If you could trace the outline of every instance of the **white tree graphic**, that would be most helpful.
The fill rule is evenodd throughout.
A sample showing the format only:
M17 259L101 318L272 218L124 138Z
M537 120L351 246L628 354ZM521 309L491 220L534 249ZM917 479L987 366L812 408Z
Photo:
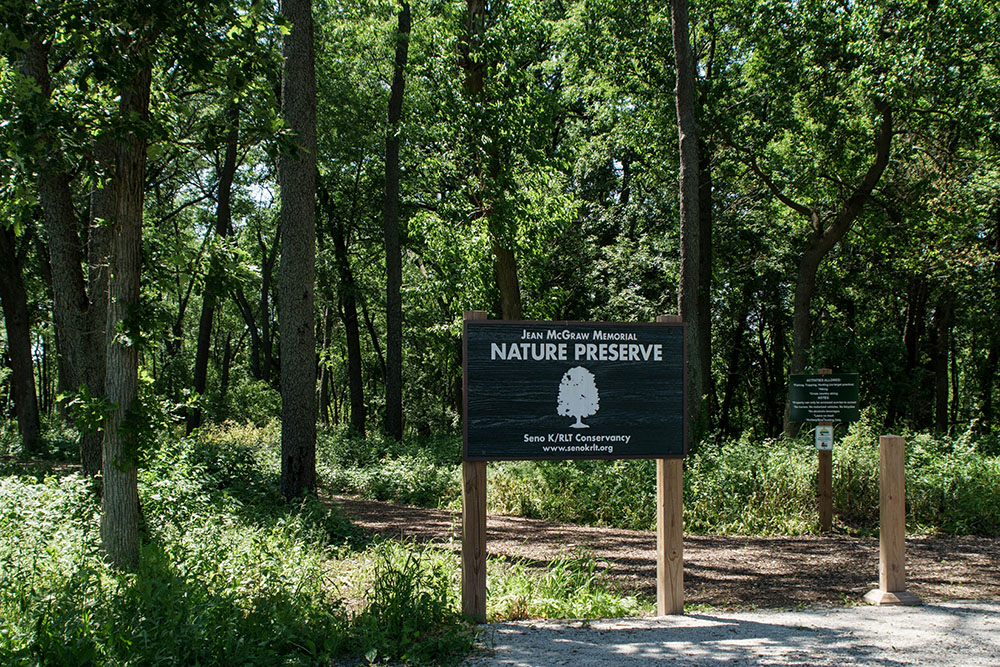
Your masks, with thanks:
M560 383L557 402L557 413L561 416L576 417L576 422L570 425L573 428L589 428L589 425L582 422L580 418L595 415L599 408L599 395L596 385L594 375L586 368L578 366L570 369L564 374Z

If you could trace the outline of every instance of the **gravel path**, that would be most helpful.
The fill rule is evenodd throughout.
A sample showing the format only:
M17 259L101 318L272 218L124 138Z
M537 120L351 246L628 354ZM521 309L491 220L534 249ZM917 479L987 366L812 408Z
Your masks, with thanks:
M530 666L583 665L603 667L655 664L714 665L919 665L923 667L965 666L971 667L1000 665L1000 602L945 602L916 607L881 607L861 606L773 612L693 613L685 616L591 621L528 621L485 625L483 636L484 650L466 663L471 667L498 665Z

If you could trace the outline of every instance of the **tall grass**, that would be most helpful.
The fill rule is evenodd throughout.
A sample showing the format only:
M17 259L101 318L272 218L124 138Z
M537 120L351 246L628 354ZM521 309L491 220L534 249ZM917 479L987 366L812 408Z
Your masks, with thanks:
M816 503L817 456L809 429L801 437L759 440L749 437L709 440L685 460L684 484L685 530L698 533L805 534L819 531ZM550 520L645 530L655 529L655 464L647 460L621 460L615 461L515 462L489 464L488 499L489 511ZM1000 535L1000 447L995 436L982 436L971 426L966 432L953 436L903 432L906 441L907 513L910 530L924 533ZM460 439L436 439L425 448L419 439L400 444L332 438L328 446L333 454L322 464L332 488L372 498L432 506L458 506ZM846 532L870 532L878 529L878 439L881 430L869 412L848 428L840 427L833 453L833 483L835 528Z
M557 558L544 568L533 567L524 560L497 559L488 563L489 596L487 600L487 616L493 620L514 620L539 617L548 618L604 618L630 616L652 613L652 602L615 593L605 580L595 558L587 553L577 553Z
M472 632L453 605L435 607L424 600L448 600L451 582L435 577L422 551L413 549L405 559L383 559L371 596L358 602L345 596L337 575L354 561L378 559L373 550L343 517L313 497L289 506L278 497L276 480L260 460L273 445L266 432L236 429L203 432L204 437L166 442L151 455L139 481L144 520L140 564L135 574L117 573L106 566L99 551L99 504L91 483L78 475L0 478L0 665L62 664L137 665L213 664L294 665L328 664L333 657L373 655L420 665L456 661L471 646ZM400 634L398 626L373 625L370 619L392 617L426 629L420 634ZM418 581L421 595L414 595L406 581Z
M288 505L278 494L278 430L272 426L228 426L204 429L192 438L163 439L146 457L138 480L143 517L139 571L125 575L106 566L99 548L99 502L94 484L77 474L45 474L46 466L34 467L33 475L0 474L0 664L5 665L232 665L326 665L336 658L355 663L451 664L460 661L471 649L476 633L459 612L460 563L453 545L424 545L370 539L316 496ZM621 615L648 608L633 599L608 592L594 560L575 556L543 569L506 561L489 564L490 618L502 619L538 615L579 617ZM364 449L365 441L326 439L321 451L333 454L320 469L330 469L330 462L367 457L371 469L412 455L432 461L434 454L415 455L404 446L383 443L390 454ZM404 479L403 492L430 500L428 486ZM442 478L456 474L441 466Z

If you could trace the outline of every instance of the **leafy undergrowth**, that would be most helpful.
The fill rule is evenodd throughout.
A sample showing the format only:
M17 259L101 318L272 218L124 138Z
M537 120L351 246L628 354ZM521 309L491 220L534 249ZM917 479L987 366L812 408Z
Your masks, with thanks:
M810 431L800 437L760 440L745 436L730 440L708 440L685 460L684 487L685 531L696 533L767 535L811 534L820 531L816 507L817 456ZM488 499L490 512L563 522L645 530L655 530L655 463L649 460L621 460L613 461L518 461L489 464ZM956 436L937 436L925 433L905 433L908 530L914 533L1000 536L1000 446L995 437L979 435L972 428ZM427 506L459 507L460 500L460 439L409 440L399 444L377 438L358 440L333 431L325 436L320 455L324 476L333 489L370 498ZM848 429L838 429L838 440L833 453L833 482L835 529L852 533L870 533L878 529L878 426L868 413Z
M312 496L289 505L278 494L277 429L231 426L205 429L193 438L166 440L146 456L138 484L143 515L141 564L134 574L116 573L103 562L99 549L100 505L93 483L64 466L31 466L32 474L0 476L0 665L129 665L186 664L319 665L337 659L363 663L446 664L458 662L472 649L476 631L459 612L460 563L451 545L425 545L367 538L331 507ZM607 592L594 559L578 555L543 569L509 561L490 562L490 618L621 616L649 610L642 603Z
M651 601L621 595L611 590L604 578L594 557L585 552L558 558L540 570L523 560L498 559L488 563L489 591L487 602L487 615L490 620L517 620L531 618L608 618L651 614L654 608Z
M281 502L273 473L258 464L253 440L236 430L163 444L140 473L143 543L139 568L134 574L119 574L106 566L99 552L99 503L91 482L77 475L0 477L0 665L94 664L101 665L212 664L294 665L328 664L335 657L426 664L455 663L470 650L475 633L458 612L450 579L418 548L392 553L369 543L339 514L313 497L291 505ZM375 562L373 579L364 586L370 595L351 604L345 600L337 573L359 560Z

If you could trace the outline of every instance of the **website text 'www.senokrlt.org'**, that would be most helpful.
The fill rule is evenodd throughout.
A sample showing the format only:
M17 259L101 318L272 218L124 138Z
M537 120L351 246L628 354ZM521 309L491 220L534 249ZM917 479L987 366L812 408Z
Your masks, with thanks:
M584 445L543 446L542 451L546 453L598 453L609 454L613 453L614 449L613 445L605 445L588 444Z

